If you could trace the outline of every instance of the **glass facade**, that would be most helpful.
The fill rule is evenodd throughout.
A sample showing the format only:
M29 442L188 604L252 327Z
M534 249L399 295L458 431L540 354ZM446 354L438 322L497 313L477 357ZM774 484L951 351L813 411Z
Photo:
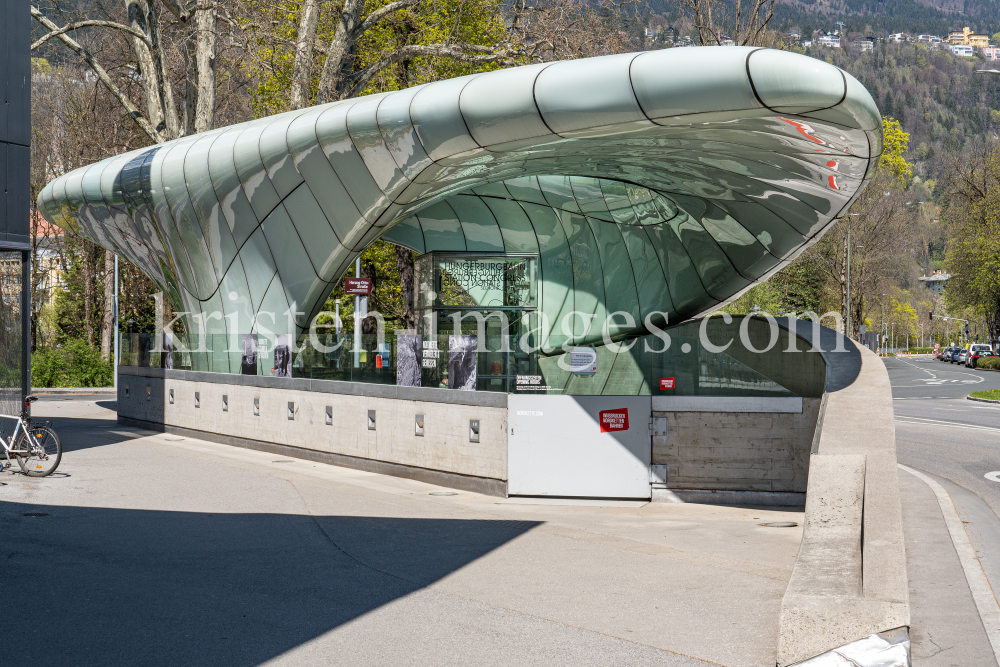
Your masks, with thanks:
M548 63L483 73L281 114L143 149L68 173L47 185L37 202L46 219L128 257L159 284L191 333L233 341L252 334L278 349L278 337L304 335L332 289L364 249L380 237L410 248L423 257L420 262L420 336L526 337L537 350L632 340L710 312L779 269L830 228L864 189L882 150L881 117L869 93L853 77L824 62L787 52L739 47L699 47ZM509 388L519 375L540 375L551 354L534 359L490 359L476 377ZM244 366L239 347L228 344L190 362L214 371L233 372ZM550 385L587 391L580 378ZM468 338L455 338L446 349L472 345ZM636 374L615 371L606 382Z
M752 318L748 326L751 345L764 352L750 352L740 338L740 322L725 325L720 319L712 318L706 330L711 341L733 340L733 345L723 353L705 348L701 333L701 321L689 322L670 329L667 341L654 335L640 336L620 346L595 345L596 370L591 373L574 372L570 359L574 348L524 351L518 343L528 329L512 318L509 334L504 335L499 318L491 318L481 330L475 318L467 318L459 324L459 335L481 337L482 343L475 355L475 390L515 393L594 395L748 396L822 396L825 382L825 362L800 339L795 352L789 352L789 334L783 328L768 349L769 325L762 318ZM418 387L452 388L452 344L455 337L454 319L441 317L437 334L400 331L362 336L356 365L353 335L316 334L296 336L290 350L290 377L394 385L399 382L398 356L408 336L420 336L421 362ZM150 334L122 334L122 365L238 373L242 337L192 334L176 337L171 352L160 352ZM255 374L275 376L278 359L275 338L258 337Z

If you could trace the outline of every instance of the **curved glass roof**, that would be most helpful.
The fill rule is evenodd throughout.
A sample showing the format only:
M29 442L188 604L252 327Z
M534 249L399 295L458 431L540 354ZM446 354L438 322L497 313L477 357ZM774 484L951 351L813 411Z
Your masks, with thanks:
M207 334L254 332L258 313L274 313L272 332L305 328L358 254L380 236L420 251L445 250L540 253L544 284L543 309L582 308L668 313L672 323L705 313L776 271L826 230L860 194L881 151L881 119L871 96L853 77L822 61L781 51L739 47L696 47L541 64L473 75L272 116L125 154L66 174L45 186L38 205L46 219L127 257L159 283L179 310L221 312L224 317L207 320Z

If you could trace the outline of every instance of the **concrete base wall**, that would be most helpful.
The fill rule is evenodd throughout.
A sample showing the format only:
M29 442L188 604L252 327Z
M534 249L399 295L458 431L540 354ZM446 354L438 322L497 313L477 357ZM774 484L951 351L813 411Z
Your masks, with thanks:
M239 441L276 444L363 461L371 461L499 482L482 488L506 491L507 467L506 406L477 405L298 389L295 380L284 381L289 388L190 380L170 376L180 372L134 369L146 375L121 374L118 395L119 418L224 436ZM479 442L470 442L470 419L480 421ZM415 435L415 415L424 415L424 436ZM375 410L375 430L368 429L368 410ZM326 424L327 407L332 408L332 424ZM375 386L370 393L385 393L385 388ZM228 410L223 411L223 396L227 396ZM258 400L259 414L254 414L254 399ZM221 376L238 382L241 376ZM168 398L173 389L173 404Z
M666 417L668 424L668 436L653 436L652 463L669 465L667 488L674 490L711 490L804 493L807 487L810 452L821 402L820 398L802 398L800 412L760 412L656 411L654 407L653 417Z

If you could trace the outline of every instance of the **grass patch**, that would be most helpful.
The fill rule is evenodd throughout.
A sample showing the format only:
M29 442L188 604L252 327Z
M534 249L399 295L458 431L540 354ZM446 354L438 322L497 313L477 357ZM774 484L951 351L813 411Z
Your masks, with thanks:
M996 400L1000 401L1000 389L994 389L990 390L984 390L973 392L969 395L975 398L980 398L987 399Z

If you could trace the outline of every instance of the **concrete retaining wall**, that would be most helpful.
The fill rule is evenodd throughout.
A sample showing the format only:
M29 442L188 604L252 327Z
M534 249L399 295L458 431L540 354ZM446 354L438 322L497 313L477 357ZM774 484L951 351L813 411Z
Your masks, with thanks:
M873 634L909 627L909 600L896 462L893 408L888 374L881 360L866 348L852 345L850 353L828 353L828 383L824 413L815 440L810 465L803 540L782 604L779 629L778 666L791 665Z
M763 399L728 397L676 397L695 400L660 400L674 397L653 397L653 417L667 417L668 436L653 436L652 463L670 465L666 487L672 490L704 490L749 491L779 493L805 493L811 447L821 400L817 398Z
M407 476L496 495L506 495L507 464L506 415L506 394L467 392L374 385L121 367L118 396L118 419L140 425L156 425L195 432L202 438L261 447L265 442L336 456L329 462L400 475L399 465L409 469ZM479 442L470 442L470 420L480 421ZM415 415L424 415L424 436L415 435ZM375 429L368 429L368 413L375 410ZM381 469L371 464L379 462L396 467ZM327 407L332 411L332 424L326 424ZM227 398L228 410L223 411L223 395ZM259 414L253 413L256 398Z

